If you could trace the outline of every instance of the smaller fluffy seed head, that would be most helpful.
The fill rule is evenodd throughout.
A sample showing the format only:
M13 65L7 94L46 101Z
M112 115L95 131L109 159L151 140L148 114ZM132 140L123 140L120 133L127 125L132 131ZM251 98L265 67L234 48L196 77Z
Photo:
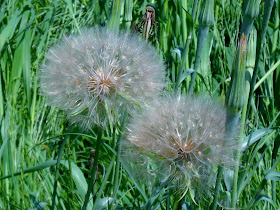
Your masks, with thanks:
M94 28L82 31L82 35L65 37L60 44L50 48L46 56L46 64L42 65L41 70L40 78L42 94L46 97L48 104L59 108L65 110L71 122L76 122L82 127L88 128L95 124L102 126L106 125L110 121L114 124L119 118L120 113L124 110L130 110L135 104L139 105L145 102L146 100L156 96L165 84L165 69L163 63L157 56L156 50L148 45L138 37L125 33L117 34L105 28L94 27Z
M132 143L143 153L151 157L156 157L163 161L167 161L174 167L176 172L180 171L181 177L187 177L189 181L193 179L208 179L210 175L212 166L217 165L225 167L229 167L235 164L232 155L236 149L237 141L226 134L226 110L221 103L206 97L200 97L180 96L176 97L169 96L153 101L148 107L144 109L142 113L135 116L128 127L127 139Z

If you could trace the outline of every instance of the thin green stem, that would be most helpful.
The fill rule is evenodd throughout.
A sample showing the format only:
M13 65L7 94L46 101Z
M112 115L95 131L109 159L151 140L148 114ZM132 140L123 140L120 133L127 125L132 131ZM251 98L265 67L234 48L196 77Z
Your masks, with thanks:
M101 145L102 134L102 130L99 128L98 130L96 143L96 147L95 151L94 160L93 166L91 172L91 176L88 185L88 189L85 198L84 203L82 209L83 210L85 210L89 201L90 195L92 191L96 178L96 174L98 162L100 149Z
M238 184L239 168L239 164L241 156L241 146L243 137L245 130L246 118L247 120L246 114L248 106L248 100L250 89L250 82L252 75L252 66L254 65L256 54L255 55L256 49L256 30L255 32L254 30L249 39L248 54L246 62L246 70L245 75L247 75L245 78L245 94L244 92L245 98L243 108L242 107L241 126L239 140L238 145L240 149L240 150L237 151L236 158L237 165L235 167L234 171L232 201L232 207L236 208L236 202L239 195L238 192Z
M120 170L120 158L121 150L122 142L121 138L119 138L117 144L117 154L116 167L115 176L113 190L113 195L117 196L116 195L118 188L119 184Z
M93 209L96 209L96 206L98 202L101 197L103 191L106 185L108 179L111 174L112 169L115 162L116 157L115 154L112 158L110 163L106 171L106 174L102 181L101 185L96 195L95 203L94 204Z
M218 173L215 186L215 190L214 199L213 203L211 207L212 210L216 210L219 196L220 187L223 173L224 170L223 169L221 166L219 166L218 171Z
M65 147L67 141L69 137L69 135L66 135L62 140L59 150L59 151L56 167L55 177L54 181L54 185L52 199L52 205L51 209L55 209L55 203L57 191L57 183L59 172L60 166L60 162L62 158L63 151ZM68 130L69 131L71 128L68 129Z
M74 192L74 187L72 175L72 167L70 155L70 150L67 156L68 162L69 171L68 169L69 173L68 175L69 177L69 181L70 185L69 188L71 188L67 191L68 195L67 197L68 201L69 206L71 202L70 202L72 198L72 195L71 197L73 190ZM71 148L69 143L68 142L67 148Z
M234 169L233 189L232 196L232 208L234 209L236 208L237 200L237 194L238 184L237 186L238 180L239 167L238 163L240 162L241 154L241 150L239 149L237 152L236 157L236 161L237 163ZM246 104L243 106L241 118L240 132L238 144L238 149L241 146L244 135L245 129L246 114L247 108L247 104Z
M122 133L125 127L127 120L128 113L125 111L121 120L121 125L119 129L116 128L114 131L114 138L118 137L118 139L116 147L116 158L117 156L116 163L115 177L114 181L113 192L114 198L116 197L118 188L119 187L120 171L120 158L121 154L122 142L123 137ZM119 132L117 136L116 134L116 130L117 131Z

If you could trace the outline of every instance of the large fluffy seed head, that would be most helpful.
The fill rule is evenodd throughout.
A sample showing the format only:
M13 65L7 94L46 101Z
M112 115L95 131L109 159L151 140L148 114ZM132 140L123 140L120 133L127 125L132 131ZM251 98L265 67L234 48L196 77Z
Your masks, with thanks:
M209 178L211 167L214 165L220 165L224 167L230 167L234 162L232 156L237 147L236 139L231 138L227 135L226 122L227 111L221 103L206 97L200 97L182 96L174 97L168 96L154 101L148 107L144 109L142 113L135 116L128 127L128 133L127 137L129 141L135 145L142 153L160 160L169 162L171 166L176 168L175 171L180 171L182 176L190 178L201 179Z
M95 28L82 31L81 35L68 36L63 39L59 45L50 48L46 56L47 60L41 69L41 89L44 96L46 96L48 104L59 107L67 112L69 118L72 122L76 122L83 127L89 127L94 124L105 125L108 120L115 122L123 109L130 109L130 105L135 104L139 105L149 98L154 97L158 94L159 90L164 86L165 70L163 63L157 56L156 50L148 45L137 37L126 33L117 34L105 28L94 27Z

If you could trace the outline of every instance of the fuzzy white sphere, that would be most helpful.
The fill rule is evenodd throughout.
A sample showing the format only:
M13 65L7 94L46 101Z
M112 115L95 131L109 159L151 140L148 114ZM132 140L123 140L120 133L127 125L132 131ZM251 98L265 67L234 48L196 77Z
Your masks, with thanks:
M41 68L40 80L42 93L46 98L48 105L55 106L66 111L67 115L71 122L77 123L84 128L88 128L95 124L102 126L108 125L108 122L114 123L118 121L120 116L123 111L129 111L133 107L142 105L148 99L156 96L165 85L165 68L163 63L158 57L155 49L147 45L145 41L141 40L137 36L126 33L117 34L105 28L95 27L91 29L83 30L81 35L75 35L63 38L61 43L49 49L46 55L46 62Z
M201 96L194 97L188 96L165 96L155 100L139 114L135 115L128 126L128 131L127 138L142 154L147 156L147 159L141 156L147 162L152 161L165 166L164 173L177 172L179 179L186 178L190 182L197 179L204 180L209 180L211 173L211 167L219 165L227 168L236 164L233 158L233 155L237 148L237 143L235 135L228 135L226 126L227 110L219 101L215 101L207 97ZM127 156L133 151L133 147L126 143L124 147L123 157ZM163 167L156 167L154 169L160 171Z

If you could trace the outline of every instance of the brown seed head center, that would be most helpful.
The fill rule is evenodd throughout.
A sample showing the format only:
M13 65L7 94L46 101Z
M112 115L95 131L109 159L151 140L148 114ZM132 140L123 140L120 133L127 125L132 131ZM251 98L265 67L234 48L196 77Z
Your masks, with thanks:
M109 73L104 73L102 69L98 69L100 70L95 71L95 75L90 75L88 78L88 85L87 85L89 93L90 93L93 95L97 95L108 96L115 92L116 88L116 85L119 81L123 73L123 70L121 69L116 70L112 71Z
M100 78L98 77L90 76L88 82L88 90L91 94L98 95L111 95L115 90L116 89L114 84L112 80L108 77L104 77Z
M193 156L193 152L189 152L192 151L195 147L195 145L192 139L190 137L184 144L180 143L181 141L177 138L179 137L171 137L170 135L169 140L170 144L171 143L173 148L178 150L177 151L178 155L183 158L188 159Z

